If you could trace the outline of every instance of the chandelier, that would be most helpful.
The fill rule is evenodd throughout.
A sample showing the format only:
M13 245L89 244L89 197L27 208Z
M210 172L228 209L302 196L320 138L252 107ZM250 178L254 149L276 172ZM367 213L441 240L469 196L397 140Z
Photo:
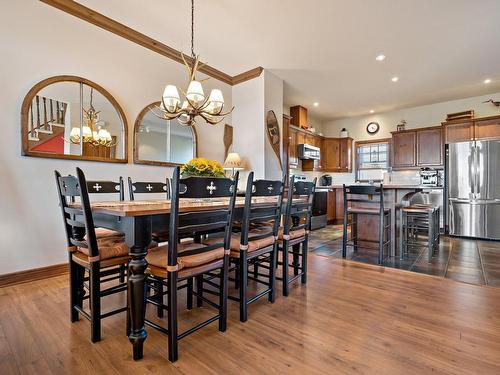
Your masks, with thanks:
M86 110L82 107L83 113L84 123L80 134L80 127L75 127L71 129L69 141L74 144L80 144L81 141L96 147L99 146L111 147L115 145L112 139L110 132L102 128L95 130L94 129L98 128L97 124L99 121L99 111L96 111L93 105L93 88L91 88L90 95L90 107Z
M202 65L199 61L199 56L194 54L194 0L191 0L191 65L186 60L185 55L181 53L182 60L188 71L189 79L189 84L185 93L181 88L181 91L185 98L181 105L181 101L177 87L174 85L166 85L159 108L161 113L155 113L158 117L168 120L178 119L179 123L184 125L191 126L196 123L195 118L198 116L204 119L208 124L215 125L222 121L226 115L230 114L234 108L227 112L223 112L224 106L224 98L221 90L217 89L212 89L210 95L206 99L201 82L196 79L196 73Z

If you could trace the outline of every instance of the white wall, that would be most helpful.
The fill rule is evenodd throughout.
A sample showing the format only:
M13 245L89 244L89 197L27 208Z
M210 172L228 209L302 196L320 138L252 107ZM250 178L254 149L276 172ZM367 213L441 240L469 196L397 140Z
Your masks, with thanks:
M249 170L254 170L254 179L261 179L265 178L265 135L264 131L265 117L264 105L265 101L264 86L264 74L261 74L259 77L242 83L232 87L232 99L235 106L235 109L232 115L233 125L233 151L239 153L245 165L246 171L240 173L241 181L245 180Z
M107 89L121 105L128 121L129 149L129 160L132 160L133 125L136 117L145 106L159 99L166 83L173 83L183 87L188 83L184 66L90 24L37 1L14 1L2 4L0 15L0 43L2 57L0 61L0 121L2 125L0 155L0 274L61 263L67 260L62 220L60 215L53 172L56 168L64 174L74 173L76 166L81 167L91 179L109 179L130 176L134 179L162 180L165 176L171 174L171 169L161 167L74 161L25 157L21 156L20 115L21 104L25 95L34 84L48 77L65 74L82 76L95 82ZM198 124L199 155L222 161L224 157L223 134L223 124L215 126ZM204 82L205 91L217 87L222 90L228 106L231 106L231 87L214 79ZM231 115L224 122L231 124Z
M280 131L280 135L282 134L283 104L283 80L274 74L266 70L264 71L265 109L265 119L267 119L267 114L271 109L275 113L278 123ZM267 133L267 126L264 122L265 156L265 178L270 179L279 180L283 177L282 166L280 162L281 156L281 152L283 145L280 138L280 160L276 155L269 141Z

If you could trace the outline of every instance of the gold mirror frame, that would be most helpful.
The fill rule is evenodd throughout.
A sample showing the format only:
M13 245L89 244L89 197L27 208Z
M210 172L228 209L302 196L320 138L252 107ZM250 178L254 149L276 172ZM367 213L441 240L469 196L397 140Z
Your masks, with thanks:
M138 135L141 123L145 115L149 112L151 108L159 106L162 102L158 101L148 105L144 108L141 111L137 117L134 125L133 144L134 163L137 164L152 165L172 167L180 166L184 165L181 163L167 162L157 161L143 160L139 159L139 146ZM196 128L193 124L191 127L193 132L194 158L198 157L198 150L197 133Z
M82 77L67 75L61 75L48 78L39 82L30 89L23 101L21 109L21 135L22 155L25 156L47 158L92 161L112 163L128 163L128 124L123 109L109 92L96 83ZM124 157L119 159L94 156L55 154L30 151L28 143L28 131L29 109L35 96L44 88L50 85L59 82L69 82L82 83L94 89L104 96L114 107L123 125L124 145Z

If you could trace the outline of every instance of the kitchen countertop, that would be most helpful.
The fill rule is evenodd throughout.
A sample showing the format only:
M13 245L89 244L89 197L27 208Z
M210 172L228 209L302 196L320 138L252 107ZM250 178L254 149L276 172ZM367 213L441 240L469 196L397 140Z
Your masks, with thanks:
M442 186L436 187L425 186L419 185L415 185L393 184L384 184L383 187L385 189L410 189L408 190L417 189L443 189L443 187ZM320 187L336 189L342 189L344 185L333 185L329 186L318 186ZM365 184L353 184L351 185L364 186L371 186L373 185ZM374 185L377 186L379 185Z

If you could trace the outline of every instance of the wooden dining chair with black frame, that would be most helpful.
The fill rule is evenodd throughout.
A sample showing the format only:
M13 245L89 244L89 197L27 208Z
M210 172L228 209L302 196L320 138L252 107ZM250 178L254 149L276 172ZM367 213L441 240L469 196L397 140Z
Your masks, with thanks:
M316 177L313 182L299 181L295 181L295 177L291 176L289 184L289 189L285 207L283 226L279 231L278 254L281 254L281 262L278 258L277 264L282 266L281 271L281 277L276 278L282 281L282 292L284 296L288 296L289 292L289 284L300 278L303 285L307 282L307 268L308 244L314 195L316 183ZM289 268L293 268L293 277L289 273ZM290 253L292 256L292 263L290 264L289 259Z
M384 248L389 255L391 243L391 209L384 207L384 192L383 185L377 186L362 186L354 185L346 186L344 183L343 188L344 214L343 237L342 257L346 259L347 253L347 248L352 247L355 253L361 248L368 249L376 249L378 252L378 264L382 265L384 261ZM376 239L359 237L359 215L376 219L378 228ZM364 224L370 225L368 221ZM376 248L375 246L369 244L377 244ZM351 229L349 238L349 228Z
M129 195L131 201L134 201L136 197L136 194L160 194L165 196L163 197L167 200L171 199L171 180L168 178L166 178L165 182L145 182L139 181L133 182L131 178L132 177L128 177ZM168 232L166 229L165 231L152 232L152 241L157 243L166 242L168 239Z
M274 303L275 297L275 283L277 243L284 189L284 180L253 180L255 172L250 172L247 181L244 208L238 233L233 233L231 241L231 261L236 264L235 271L236 284L239 290L239 297L231 296L227 297L240 303L240 321L245 322L248 318L248 305L267 295L269 302ZM248 296L248 283L249 279L267 287L251 297ZM267 269L267 274L260 273L258 269ZM254 266L254 271L249 275L248 268ZM260 199L254 202L254 198Z
M222 178L196 177L180 178L180 168L176 167L173 174L171 207L168 226L169 230L169 244L150 250L146 258L148 265L147 272L152 279L161 281L167 290L161 293L167 295L167 304L163 304L163 295L154 295L148 298L147 302L167 311L168 328L149 320L145 323L168 335L168 357L171 362L178 360L178 341L212 322L219 321L219 331L226 331L227 314L228 272L232 224L237 191L238 173L232 179ZM179 282L186 279L187 295L187 308L192 309L193 295L197 297L198 307L204 302L218 310L218 314L181 333L178 332L177 292L179 288ZM204 232L218 230L223 231L224 235L220 242L208 245L199 243L179 243L179 238L193 232ZM180 198L200 199L201 210L183 211ZM218 273L219 283L208 281L211 285L217 287L217 291L205 289L203 283L203 276L209 274L212 280L214 272ZM218 296L218 303L205 297L204 293L214 294ZM197 287L195 292L193 286L193 279L197 279Z
M101 319L126 311L126 306L103 313L101 311L101 298L110 295L126 291L128 285L121 280L120 270L125 268L129 261L128 248L124 241L123 236L107 236L103 238L97 238L90 204L89 193L87 187L90 181L86 181L83 171L77 167L77 176L62 176L59 172L55 171L56 182L60 200L60 206L64 223L69 257L70 299L70 314L72 323L78 320L81 314L91 322L91 341L96 342L101 340ZM102 290L101 284L115 280L120 277L120 283ZM84 309L84 302L87 298L89 301L90 313ZM73 206L79 199L79 207ZM85 277L85 271L88 271L88 278ZM84 291L87 285L88 294ZM107 185L100 182L102 186Z

